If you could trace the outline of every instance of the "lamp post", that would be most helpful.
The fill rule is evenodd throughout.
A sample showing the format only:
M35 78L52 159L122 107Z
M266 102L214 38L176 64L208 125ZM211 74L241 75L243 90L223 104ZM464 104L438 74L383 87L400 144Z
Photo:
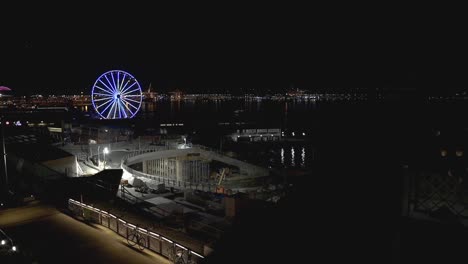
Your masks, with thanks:
M4 124L3 116L1 116L0 119L1 132L2 140L2 151L4 166L5 181L5 185L6 193L10 192L9 191L8 173L7 166L7 156L5 144L5 139Z
M102 146L98 146L98 167L102 166L101 165L101 160L99 154L99 148Z
M103 150L104 158L104 170L106 167L106 154L110 153L109 152L109 150L106 146Z

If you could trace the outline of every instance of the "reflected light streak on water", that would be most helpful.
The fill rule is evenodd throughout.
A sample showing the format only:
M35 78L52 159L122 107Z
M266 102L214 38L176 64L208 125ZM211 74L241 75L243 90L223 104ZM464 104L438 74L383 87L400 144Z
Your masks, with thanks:
M295 151L293 146L291 149L291 166L294 167L295 167Z
M281 148L281 164L284 165L285 165L284 154L284 148Z
M301 160L301 167L305 167L305 160L306 154L305 149L306 148L302 147Z

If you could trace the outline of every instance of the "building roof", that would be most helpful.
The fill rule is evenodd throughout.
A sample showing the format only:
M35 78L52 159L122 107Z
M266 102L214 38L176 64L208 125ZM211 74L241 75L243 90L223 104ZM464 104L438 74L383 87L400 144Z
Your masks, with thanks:
M11 91L11 89L5 86L0 86L0 92L3 91Z
M67 157L73 156L73 155L65 151L50 145L41 143L31 144L13 143L6 146L6 150L8 154L10 153L17 156L29 161L36 162L43 162L51 160L55 160Z
M36 135L32 134L27 134L29 135L20 134L22 135L14 135L5 137L5 144L25 144L36 143L40 140L39 139Z

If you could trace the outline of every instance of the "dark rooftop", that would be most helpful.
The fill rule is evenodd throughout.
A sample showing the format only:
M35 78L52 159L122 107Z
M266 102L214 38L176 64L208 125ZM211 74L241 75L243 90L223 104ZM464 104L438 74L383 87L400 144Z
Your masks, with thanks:
M60 159L66 157L73 156L73 155L63 150L57 148L53 146L46 144L39 143L33 144L14 143L7 146L7 152L33 162L41 162L51 160L55 160Z

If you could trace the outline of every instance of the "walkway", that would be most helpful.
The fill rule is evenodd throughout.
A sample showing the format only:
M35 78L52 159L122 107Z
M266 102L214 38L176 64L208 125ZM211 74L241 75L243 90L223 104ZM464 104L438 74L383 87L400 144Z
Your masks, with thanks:
M107 228L97 225L88 225L60 212L54 208L39 204L28 206L0 211L0 226L18 245L19 250L25 251L32 256L39 263L110 263L114 264L121 263L171 263L166 259L148 250L141 251L128 246L126 240Z

